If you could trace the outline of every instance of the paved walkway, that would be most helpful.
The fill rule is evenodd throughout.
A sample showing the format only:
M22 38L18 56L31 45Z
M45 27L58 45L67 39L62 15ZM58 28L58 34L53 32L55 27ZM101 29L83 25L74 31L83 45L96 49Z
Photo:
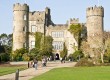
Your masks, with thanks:
M35 68L30 68L19 72L19 77L20 75L19 80L28 80L34 77L42 74L54 68L65 67L71 67L75 65L77 63L73 62L69 62L63 63L62 64L59 62L48 62L47 65L47 67L42 67L40 62L38 65L39 65L37 70L33 69ZM15 73L11 73L13 74L3 75L5 76L0 76L0 80L15 80Z

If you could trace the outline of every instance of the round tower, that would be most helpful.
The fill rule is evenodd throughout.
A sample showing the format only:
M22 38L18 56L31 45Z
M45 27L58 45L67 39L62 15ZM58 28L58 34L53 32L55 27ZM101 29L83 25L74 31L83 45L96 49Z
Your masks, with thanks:
M97 48L101 46L103 41L103 22L104 12L104 8L101 6L98 7L96 6L92 7L87 8L86 15L87 20L86 24L87 28L87 37L88 43L89 43L91 48Z
M28 38L27 34L28 28L28 21L29 7L27 4L22 4L16 3L18 4L14 4L13 7L13 16L14 14L13 21L13 51L17 49L19 49L27 46L28 42Z

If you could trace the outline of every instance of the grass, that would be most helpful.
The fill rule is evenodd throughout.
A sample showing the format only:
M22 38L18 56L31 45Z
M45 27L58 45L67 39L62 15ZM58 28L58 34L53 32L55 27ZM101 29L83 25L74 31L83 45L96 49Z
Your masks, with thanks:
M50 70L50 71L43 74L32 79L30 80L110 80L110 67L105 67L107 66L103 67L105 66L101 67L81 67L67 68L59 68Z
M26 69L28 67L24 66L5 66L7 67L3 66L0 66L0 76L12 73L15 73L17 69L22 70Z

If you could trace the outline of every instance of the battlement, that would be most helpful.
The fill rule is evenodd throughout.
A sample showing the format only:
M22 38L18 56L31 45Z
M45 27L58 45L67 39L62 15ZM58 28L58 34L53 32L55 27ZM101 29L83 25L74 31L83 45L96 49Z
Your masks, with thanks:
M66 24L55 24L54 26L52 25L48 26L47 29L54 30L64 30L68 28L68 25Z
M74 19L70 18L70 24L80 23L79 22L79 18L72 18Z
M45 11L35 11L33 12L29 12L29 19L30 21L34 20L38 22L44 22L45 20L44 21L45 17Z
M13 11L29 11L29 6L27 4L23 4L17 3L13 5Z
M104 8L102 6L98 6L94 5L96 6L87 8L86 12L87 16L87 17L92 16L100 16L104 17Z

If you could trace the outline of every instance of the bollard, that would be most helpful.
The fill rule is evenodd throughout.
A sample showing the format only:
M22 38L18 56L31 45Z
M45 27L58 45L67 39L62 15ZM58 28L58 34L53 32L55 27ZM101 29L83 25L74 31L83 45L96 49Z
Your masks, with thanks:
M28 69L30 66L29 65L29 61L28 64Z
M18 69L15 74L15 80L19 80L19 69Z

